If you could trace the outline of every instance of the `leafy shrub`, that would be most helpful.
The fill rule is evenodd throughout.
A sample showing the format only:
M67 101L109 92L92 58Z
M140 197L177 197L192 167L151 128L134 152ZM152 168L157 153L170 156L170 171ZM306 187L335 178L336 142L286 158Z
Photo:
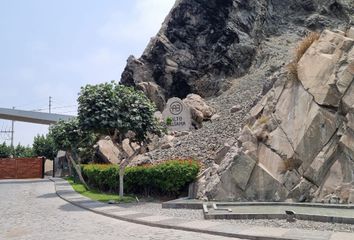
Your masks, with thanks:
M154 165L149 165L134 167L127 167L125 173L125 188L129 194L130 193L148 195L152 194L153 195L176 196L182 193L190 183L194 181L199 171L200 167L196 161L190 160L173 160ZM83 172L84 176L87 180L88 184L92 187L103 191L118 192L119 188L119 167L116 165L104 165L92 164L92 165L83 165Z
M87 183L87 184L93 188L98 189L105 192L115 192L117 187L118 186L119 186L118 174L119 170L118 166L114 165L92 164L88 165L83 165L83 175L85 179L86 177Z

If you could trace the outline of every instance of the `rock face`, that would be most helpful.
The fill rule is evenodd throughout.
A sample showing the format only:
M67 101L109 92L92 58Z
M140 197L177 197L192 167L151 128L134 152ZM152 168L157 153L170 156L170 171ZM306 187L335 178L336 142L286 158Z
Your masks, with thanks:
M319 39L315 41L302 57L298 64L298 80L286 75L277 81L274 86L251 111L248 124L243 130L237 144L224 158L214 175L205 176L200 182L199 197L217 200L236 200L283 201L290 199L295 201L336 202L346 203L353 202L354 182L354 78L354 38L350 34L354 29L352 27L347 33L341 32L323 31Z
M352 56L352 41L354 30L349 30L346 36L341 32L324 31L321 37L306 53L298 65L298 81L288 80L284 65L290 62L293 54L291 50L297 41L309 31L320 31L324 29L340 29L344 31L350 22L354 22L353 0L177 0L158 33L151 41L140 58L130 57L121 79L122 83L144 91L149 98L155 102L161 112L170 97L186 98L190 94L197 94L206 99L208 104L217 110L217 117L204 123L202 129L193 131L185 136L177 136L162 149L158 147L146 154L149 160L155 161L177 157L192 157L203 161L207 170L198 183L197 197L221 200L248 200L281 201L289 198L298 201L337 201L348 202L353 201L352 174L354 114L352 110L354 105L354 94ZM197 110L194 115L201 117L202 111Z
M127 65L122 75L121 82L144 91L149 98L155 102L161 112L166 100L172 97L184 98L191 93L195 93L205 97L216 96L231 86L230 78L235 78L245 75L253 64L258 65L268 57L259 54L261 43L270 37L283 34L286 30L304 27L312 29L320 29L331 26L337 26L350 21L353 16L352 0L216 0L178 0L163 24L157 36L152 39L141 57L137 60L134 56L129 57Z

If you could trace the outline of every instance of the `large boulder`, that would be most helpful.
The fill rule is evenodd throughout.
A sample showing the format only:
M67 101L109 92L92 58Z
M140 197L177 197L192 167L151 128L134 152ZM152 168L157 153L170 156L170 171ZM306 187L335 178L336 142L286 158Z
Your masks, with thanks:
M118 164L119 164L121 160L119 156L120 156L120 152L118 148L117 148L109 137L106 137L106 138L99 140L96 145L96 158L97 156L99 162Z
M188 106L190 109L192 118L195 124L196 125L200 127L201 126L203 121L210 120L212 116L216 113L216 110L207 104L205 100L200 96L196 94L190 94L184 99L183 100L184 104Z

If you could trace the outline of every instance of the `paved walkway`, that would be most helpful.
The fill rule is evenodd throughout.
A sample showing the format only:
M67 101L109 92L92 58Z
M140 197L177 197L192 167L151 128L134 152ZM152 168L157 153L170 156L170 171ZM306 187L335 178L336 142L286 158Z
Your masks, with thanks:
M92 201L76 193L66 181L61 179L54 179L56 186L57 193L60 197L73 204L93 212L113 218L141 224L149 226L153 226L161 228L165 228L218 235L217 239L221 239L221 236L237 237L243 239L262 239L266 240L274 239L293 240L297 239L318 240L354 240L354 233L338 233L318 231L312 231L293 229L280 228L260 227L248 226L242 225L238 226L234 224L206 221L208 220L199 220L195 221L164 216L157 216L129 210L116 206ZM193 239L191 236L186 239Z
M59 198L56 193L53 182L46 180L1 180L0 185L0 240L99 240L182 240L186 239L205 240L219 239L223 240L232 239L225 237L221 237L205 234L158 228L140 225L103 216L73 205ZM63 196L80 201L83 206L89 207L95 209L98 205L74 193L70 186L61 181L57 183ZM115 213L115 209L110 209L105 205L107 209L102 208L103 213Z

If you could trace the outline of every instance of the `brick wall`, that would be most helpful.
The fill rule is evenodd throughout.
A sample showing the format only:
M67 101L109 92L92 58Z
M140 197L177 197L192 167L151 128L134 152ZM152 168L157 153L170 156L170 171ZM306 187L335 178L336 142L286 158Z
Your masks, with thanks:
M17 158L15 159L0 159L0 179L16 179L37 178L42 178L43 170L43 160L40 158Z

